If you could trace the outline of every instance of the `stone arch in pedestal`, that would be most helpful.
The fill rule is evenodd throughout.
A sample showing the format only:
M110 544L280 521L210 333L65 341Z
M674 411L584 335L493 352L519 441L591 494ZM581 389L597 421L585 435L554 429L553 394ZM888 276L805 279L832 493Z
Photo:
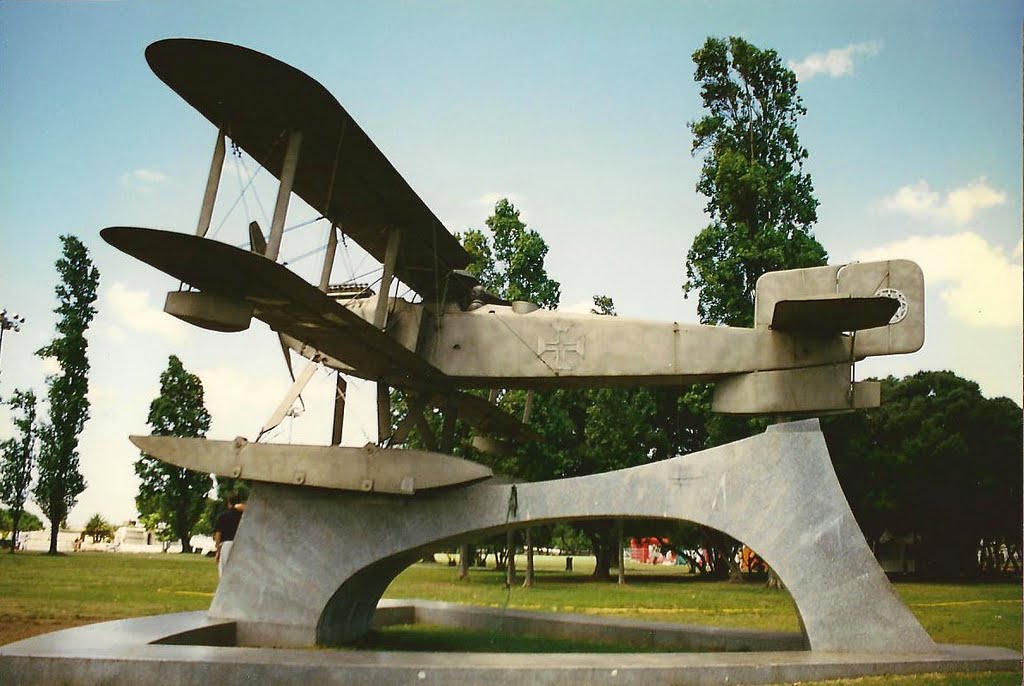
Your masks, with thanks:
M507 528L571 519L604 518L653 518L691 521L722 531L754 548L783 579L798 609L807 644L812 650L858 652L931 652L936 645L896 595L863 538L837 481L817 419L772 426L764 434L701 452L628 469L577 478L514 485L489 482L406 497L393 497L260 483L254 489L224 577L210 609L211 616L236 620L240 643L254 645L336 645L350 642L369 631L377 602L394 577L437 543L463 540ZM510 513L509 502L514 487L517 507Z

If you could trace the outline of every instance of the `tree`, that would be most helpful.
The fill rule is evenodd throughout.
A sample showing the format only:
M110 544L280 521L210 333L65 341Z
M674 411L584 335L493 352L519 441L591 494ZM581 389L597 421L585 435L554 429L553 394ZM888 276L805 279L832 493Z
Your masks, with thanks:
M88 384L89 363L87 355L88 342L85 334L96 312L93 306L97 296L99 273L93 264L83 243L75 236L65 235L61 237L63 247L62 257L55 264L61 279L55 289L59 303L54 312L58 314L57 335L48 345L37 351L38 357L55 359L60 369L59 373L47 377L47 395L50 422L41 425L38 464L38 479L32 495L50 522L51 530L49 554L57 555L57 533L86 485L79 470L78 437L89 417Z
M182 552L191 553L190 541L193 530L203 514L207 504L207 496L213 485L212 476L165 463L143 453L135 465L135 470L140 479L139 493L136 498L136 507L143 517L154 517L165 524L181 542ZM171 355L166 370L160 375L161 393L151 402L148 420L154 436L204 437L212 419L204 406L203 386L199 377L186 371L178 357Z
M705 209L712 222L697 235L687 255L685 294L698 290L698 313L702 323L751 327L753 320L753 296L756 279L768 271L825 265L828 255L809 230L818 217L810 175L802 170L808 152L800 145L796 130L797 116L805 114L794 73L784 66L774 50L761 50L739 37L708 38L703 47L694 52L695 80L701 84L701 97L708 114L689 125L694 136L692 151L705 153L697 190L709 199Z
M810 176L802 170L808 152L801 146L796 130L797 118L807 112L798 94L795 74L784 66L774 50L761 50L739 37L724 39L709 37L701 48L693 53L694 77L701 86L701 98L707 114L689 125L693 134L692 153L704 152L702 169L696 189L708 199L705 209L712 222L697 234L687 254L684 293L698 292L698 313L701 323L748 327L753 325L754 293L757 278L770 271L825 265L828 255L809 229L817 219L817 205ZM710 414L712 386L697 386L687 397L690 413L704 415L705 448L746 437L763 428L763 423ZM709 547L728 547L719 533L708 530ZM739 566L731 565L730 577L739 578ZM735 559L732 553L725 555L727 562Z
M19 438L11 438L0 444L0 500L9 506L11 521L11 553L15 550L22 516L31 483L33 466L35 461L36 427L36 396L32 390L25 391L15 390L8 404L14 411L21 414L13 419Z
M976 576L987 549L1004 547L1019 557L1022 520L1022 409L1007 398L984 399L977 384L947 371L924 371L898 380L891 377L882 380L882 406L866 412L832 418L822 424L836 470L853 511L869 542L874 544L886 533L898 536L909 535L915 540L916 571L925 577Z
M114 527L97 512L87 522L83 530L83 535L91 536L94 544L106 539L112 539L114 535Z
M535 303L543 308L556 309L560 298L560 283L548 277L543 263L549 249L540 234L527 228L520 217L520 213L510 201L503 198L496 203L493 214L485 221L491 232L491 240L481 230L471 229L461 238L464 247L474 259L467 269L478 278L489 291L508 300L523 300Z

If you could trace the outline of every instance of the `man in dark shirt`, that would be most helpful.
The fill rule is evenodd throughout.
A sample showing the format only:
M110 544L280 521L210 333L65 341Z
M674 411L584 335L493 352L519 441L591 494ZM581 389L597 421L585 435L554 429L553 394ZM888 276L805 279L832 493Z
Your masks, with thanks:
M214 530L214 539L216 547L216 557L218 564L218 574L222 575L229 556L241 517L245 507L237 494L233 493L227 497L228 509L218 517Z

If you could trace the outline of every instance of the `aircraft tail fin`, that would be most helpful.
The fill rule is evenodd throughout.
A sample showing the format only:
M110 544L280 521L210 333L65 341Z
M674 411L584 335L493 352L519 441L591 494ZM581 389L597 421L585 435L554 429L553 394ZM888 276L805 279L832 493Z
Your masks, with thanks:
M910 260L890 260L782 271L765 274L758 280L755 301L755 328L766 328L794 334L831 335L854 331L853 356L857 360L867 356L916 352L924 344L924 280L920 267Z

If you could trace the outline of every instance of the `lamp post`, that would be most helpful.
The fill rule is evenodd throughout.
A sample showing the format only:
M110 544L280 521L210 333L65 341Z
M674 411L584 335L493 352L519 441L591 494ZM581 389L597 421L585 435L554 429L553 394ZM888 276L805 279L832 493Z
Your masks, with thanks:
M8 330L12 330L16 332L20 331L21 325L25 323L25 318L15 313L9 313L5 308L0 311L0 350L2 350L2 346L3 334Z

